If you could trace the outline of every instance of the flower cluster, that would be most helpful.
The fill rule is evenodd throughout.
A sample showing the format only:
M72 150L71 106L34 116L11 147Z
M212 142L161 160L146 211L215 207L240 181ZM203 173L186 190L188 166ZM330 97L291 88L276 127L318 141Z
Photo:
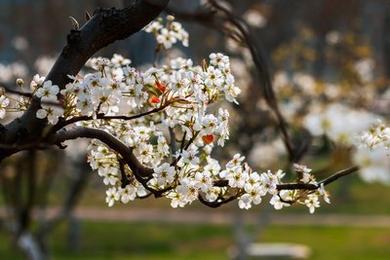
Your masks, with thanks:
M386 184L390 184L390 155L389 151L390 147L390 128L385 125L381 120L369 128L369 130L362 132L356 146L356 151L353 155L353 161L361 167L360 174L364 181L371 182L378 181Z
M191 145L189 149L181 153L182 158L174 163L164 162L155 166L153 170L153 177L145 184L141 184L126 165L121 166L116 154L106 147L95 142L91 146L89 159L91 167L96 170L103 179L104 184L108 185L106 201L110 207L116 202L126 203L137 198L147 197L151 191L165 191L161 194L170 199L172 208L183 207L199 199L209 202L217 202L234 191L240 208L247 209L262 202L262 198L267 194L271 196L270 202L277 211L294 203L299 203L307 206L312 214L319 205L319 197L323 197L326 202L330 203L328 194L324 189L323 185L319 185L315 180L314 176L310 174L311 170L303 166L296 170L301 177L300 183L316 184L319 188L313 191L291 190L287 191L278 189L278 185L283 183L282 179L285 174L280 170L274 173L269 170L260 174L252 170L244 161L244 157L239 154L234 155L233 159L229 161L223 170L218 161L208 155L200 157L194 149L200 149L195 145Z
M383 146L377 146L374 150L364 146L358 146L354 152L352 156L354 163L360 167L359 174L362 179L367 182L378 182L389 185L390 183L390 160L388 150Z
M303 121L304 127L310 131L313 136L320 136L325 135L336 143L340 143L346 145L350 145L354 144L355 138L360 132L368 128L379 119L377 115L361 110L357 110L338 103L334 103L324 107L325 108L317 107L313 107L308 115L306 115Z
M306 128L314 136L321 136L326 135L332 142L349 147L353 147L352 159L360 168L360 174L363 179L370 182L375 181L380 181L386 183L390 183L390 160L388 159L389 139L389 128L382 123L376 124L379 116L363 110L356 110L340 104L330 104L323 110L314 109L304 118L303 123Z
M44 81L45 79L37 74L34 77L30 85L34 90L34 95L42 101L41 108L37 111L36 116L38 118L43 119L47 118L48 122L54 125L56 124L61 116L63 116L63 111L62 107L58 106L49 105L48 103L58 103L58 99L57 95L59 94L59 88L57 85L53 85L51 81Z
M166 49L170 49L176 42L182 42L183 46L188 46L188 42L189 36L188 32L184 29L180 23L174 21L175 18L172 15L167 16L165 24L161 18L156 21L152 21L148 26L146 26L144 30L149 33L151 33L155 36L160 48Z
M321 183L317 183L309 168L297 164L295 170L298 184L309 185L310 189L283 189L283 178L285 174L282 170L257 173L245 162L245 157L237 154L223 166L211 156L214 146L224 146L229 137L229 111L221 106L221 102L238 103L237 98L241 91L237 86L231 71L231 63L229 57L221 53L213 53L199 65L195 65L191 59L175 58L163 65L155 66L142 70L130 66L131 61L117 54L110 59L100 57L91 59L87 62L88 70L69 78L73 81L61 90L49 80L36 75L30 83L34 98L40 99L41 107L36 114L36 118L45 119L56 128L70 127L74 124L102 130L110 134L129 148L130 152L148 173L142 175L128 164L122 154L110 148L100 141L92 140L88 148L89 152L88 161L107 187L105 200L110 207L116 202L127 203L137 198L143 198L153 194L170 199L172 207L184 207L197 199L209 206L238 199L239 208L248 209L260 203L266 195L275 209L281 209L295 203L306 205L312 214L318 206L320 197L329 202L328 195ZM144 30L154 33L161 47L167 49L179 40L187 45L188 35L181 26L169 16L164 27L161 20L153 22ZM0 96L0 114L9 105L6 97Z
M91 142L90 146L90 150L89 163L93 170L97 170L99 176L103 178L103 183L109 186L106 192L106 202L110 207L114 205L115 201L120 201L123 203L127 203L133 200L137 197L142 197L148 194L145 189L138 181L131 180L121 183L122 178L121 175L123 174L130 175L131 173L128 168L124 168L127 172L121 172L121 166L118 160L117 155L106 147L102 145L95 142Z
M118 55L111 60L103 58L97 58L89 62L92 68L97 71L81 76L75 77L73 82L68 84L61 92L64 98L64 117L69 118L77 116L94 116L105 115L109 116L120 115L124 116L144 112L148 109L165 109L166 116L161 119L166 124L173 128L177 125L182 125L191 132L203 132L204 142L213 142L211 135L218 136L218 143L222 144L228 136L226 124L228 113L224 109L220 109L217 115L206 114L206 107L218 101L222 97L231 102L235 102L240 90L235 84L234 78L230 71L229 57L219 54L210 54L210 65L205 67L199 66L194 66L192 60L180 58L171 60L170 64L159 67L153 67L145 71L141 71L129 66L129 61ZM54 100L58 93L58 86L52 86L50 81L35 83L40 86L34 94L44 101ZM189 133L187 139L192 137Z
M13 62L15 63L8 64L4 64L0 63L0 82L11 82L17 78L22 77L22 78L26 76L28 72L26 65L20 62Z
M379 123L374 125L367 131L363 132L361 136L361 140L362 144L370 148L370 149L374 149L378 147L379 146L383 146L387 149L390 149L390 127L387 127L384 123L380 121Z
M387 112L388 102L388 83L378 83L375 79L374 70L375 64L373 59L357 53L341 64L350 64L339 71L348 70L353 77L349 78L343 73L334 72L331 77L326 73L320 76L314 75L310 69L306 70L305 68L312 68L312 64L308 66L304 62L311 63L310 56L314 53L304 45L308 42L299 42L306 37L301 37L273 52L274 64L280 69L275 73L273 84L281 113L292 128L306 128L314 138L313 147L323 146L321 150L317 149L310 150L311 153L323 156L319 151L328 151L332 153L342 152L346 156L330 157L348 163L352 160L359 166L359 173L363 180L389 183L390 175L388 152L380 148L373 151L356 146L356 139L360 132L365 130L379 118ZM248 157L251 165L275 169L280 161L285 159L287 150L271 140L275 140L274 132L265 130L262 135L253 136L250 132L244 137L254 143ZM238 76L236 80L243 89L243 95L246 95L245 86L251 87L250 78L243 73L250 70L251 64L248 60L248 54L239 41L227 41L227 50L241 58L236 62L233 57L234 63L233 73ZM382 139L383 134L378 133L373 135L366 133L364 142L374 144ZM333 33L329 36L333 44L340 45L344 40L339 33ZM260 99L254 106L266 112L273 109ZM253 120L249 115L235 119L245 125L246 121ZM328 150L326 145L330 140L336 149ZM308 56L296 59L296 57L304 54ZM334 66L333 62L328 68L332 71ZM351 91L358 88L360 91Z
M225 109L212 106L223 99L235 103L240 90L236 85L230 70L230 62L228 57L220 53L210 54L209 61L202 66L194 66L192 61L188 59L178 58L161 67L154 67L141 71L129 66L129 61L117 55L112 59L96 58L88 63L95 72L74 77L72 82L62 91L64 107L63 120L82 118L82 125L106 130L132 148L134 154L143 165L152 169L153 173L149 179L140 179L127 165L122 163L119 155L101 143L95 141L90 145L89 162L102 178L104 184L108 186L106 201L111 206L118 201L126 203L137 198L145 197L154 192L161 192L162 196L169 198L173 207L182 207L200 198L207 202L217 202L233 192L239 200L239 207L248 209L251 205L260 203L262 197L268 194L272 195L271 203L278 209L291 204L302 198L307 198L307 206L316 192L302 195L301 191L289 192L281 192L276 188L284 174L280 171L273 173L269 171L261 174L255 172L244 162L244 157L236 154L223 170L219 163L210 156L214 145L223 146L229 135L228 124L229 112ZM36 92L37 96L43 98L56 96L57 88L52 86L50 91L45 89L51 84L44 82Z
M210 153L214 143L223 146L225 141L229 138L228 123L229 114L227 110L220 108L216 110L209 107L222 98L235 103L239 90L234 84L234 78L230 72L230 66L228 57L218 53L210 55L209 67L193 66L193 61L180 58L173 60L169 64L160 68L154 67L144 72L138 71L134 68L118 64L117 59L113 60L98 59L92 62L98 71L76 79L73 83L69 84L62 93L65 97L65 111L69 118L80 116L90 116L95 118L104 115L108 117L118 115L123 117L151 112L149 118L141 117L136 120L111 120L110 122L97 120L92 122L91 126L106 129L133 148L135 154L141 163L155 170L154 178L150 180L148 185L157 189L164 188L180 177L173 173L172 166L167 162L168 158L174 160L176 167L185 168L182 172L185 176L201 163L209 165L205 169L210 168L212 160L199 160L202 154L206 155ZM101 159L102 155L101 151L108 151L104 146L96 149L91 149L90 158L92 167L96 169L97 165L102 166L98 174L104 178L104 183L111 186L120 186L122 177L119 173L119 164L114 155L104 157L104 164ZM181 149L176 150L173 158L169 158L171 152L166 134L169 129L182 136L180 143ZM113 188L108 190L113 194ZM118 188L117 192L123 191Z

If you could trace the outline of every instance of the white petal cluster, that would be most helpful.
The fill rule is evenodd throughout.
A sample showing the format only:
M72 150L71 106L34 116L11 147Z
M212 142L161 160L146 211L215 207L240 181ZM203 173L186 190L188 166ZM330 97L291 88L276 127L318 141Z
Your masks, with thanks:
M369 130L362 133L360 137L361 139L361 143L367 147L371 149L375 149L379 146L383 146L387 149L390 149L390 127L386 126L383 122L379 121L378 123L369 128Z
M371 82L374 78L374 74L375 64L374 60L369 58L365 58L365 59L358 60L354 65L354 67L360 78L363 82Z
M6 108L9 106L10 102L8 98L4 95L0 95L0 119L3 119L5 117L6 113Z
M158 43L161 47L165 49L169 49L178 42L182 42L183 46L188 47L189 35L188 33L182 26L179 22L174 21L175 19L172 15L168 15L164 25L164 20L160 19L156 21L152 21L148 26L146 26L144 30L149 33L151 33L155 36Z
M147 184L155 190L167 188L173 185L178 186L175 190L165 195L172 199L172 205L183 206L196 199L201 190L207 200L216 200L221 188L213 187L213 176L219 176L220 164L209 156L214 145L222 146L229 137L228 121L229 117L228 110L221 108L217 109L211 108L211 104L215 103L222 99L236 103L236 98L240 91L236 86L230 68L229 58L220 53L210 55L209 67L194 66L192 60L179 58L170 61L168 65L150 68L145 71L140 71L129 66L130 62L117 55L112 59L96 58L88 62L89 66L96 71L76 78L60 92L64 97L65 109L64 118L71 118L81 116L88 116L96 119L82 124L108 131L133 148L134 154L141 163L154 169L153 177ZM103 183L109 187L107 193L107 202L110 206L116 201L128 201L138 197L147 195L147 190L132 176L130 168L125 166L132 183L124 183L117 155L103 145L95 143L91 146L89 161L103 179ZM156 109L160 111L136 120L99 120L98 116L131 116L144 113ZM176 132L182 139L178 145L183 146L172 155L170 147L172 141L167 134L169 128ZM50 95L44 88L40 96ZM121 199L124 191L127 195L126 199Z
M353 160L360 168L359 172L362 179L368 182L379 182L387 184L390 184L390 128L385 125L382 121L379 121L361 134L360 139L356 146L356 151L353 156Z
M250 25L254 27L261 28L267 25L267 20L261 12L257 10L253 9L249 9L243 16L246 22Z
M11 82L18 78L22 78L26 77L28 73L28 69L26 65L20 62L15 62L8 64L4 64L0 63L0 82Z
M52 81L44 81L44 78L40 77L39 75L35 75L30 85L34 88L34 95L39 98L40 98L42 102L41 107L36 113L36 117L40 119L47 119L49 123L55 125L58 121L61 116L63 116L63 111L62 107L52 105L48 105L48 104L44 102L58 102L59 87L56 85L52 85Z
M103 183L109 187L106 192L106 201L109 207L113 206L115 202L119 201L123 203L127 203L133 200L137 197L142 197L147 195L145 188L139 183L134 180L131 180L127 183L122 183L121 180L122 180L119 162L118 162L116 154L111 151L106 147L98 144L92 141L90 149L89 162L93 170L97 170L99 176L103 178ZM131 174L130 170L126 167L126 172L122 174Z
M36 70L39 74L44 75L48 74L50 70L54 64L56 60L56 57L45 56L41 56L37 58L38 59L34 62L34 66Z
M317 184L316 183L316 182L313 175L311 175L311 173L312 169L308 168L307 166L298 164L294 164L293 167L295 171L296 172L298 173L300 182L305 183Z
M316 179L311 173L311 169L304 165L294 164L294 167L293 167L299 178L298 183L315 185L319 188L311 191L287 190L282 190L277 194L272 197L270 202L274 207L277 210L290 206L292 203L298 203L304 205L309 208L309 211L312 215L315 211L315 209L320 207L320 198L322 198L326 203L330 204L330 200L329 193L325 189L323 183L317 183ZM281 176L279 171L279 176Z
M383 146L379 146L374 149L367 148L369 147L359 146L353 156L353 162L360 167L359 173L362 179L370 183L373 182L378 182L386 184L390 184L390 157L387 149Z
M368 128L378 120L378 116L362 110L356 110L344 105L337 103L327 105L324 109L319 109L313 108L309 114L304 119L303 124L308 131L314 136L320 136L325 135L333 141L339 143L346 145L352 145L357 134Z
M210 64L216 64L203 68L199 66L194 66L192 60L188 59L178 58L170 61L170 64L159 67L151 67L145 71L141 71L129 66L130 62L117 54L112 60L101 58L92 59L88 63L96 72L76 77L73 82L67 85L61 93L65 98L65 108L67 117L80 116L96 116L100 114L111 115L132 115L143 112L147 109L151 109L166 106L165 115L160 121L172 128L179 125L185 130L189 131L187 135L187 140L191 138L192 130L199 132L204 135L211 135L218 140L218 144L222 145L229 135L227 124L229 113L224 109L220 109L214 113L207 113L207 106L223 98L231 102L235 102L240 90L235 84L234 78L230 71L230 65L228 56L219 53L210 55ZM44 82L43 87L38 89L37 96L44 98L54 96L59 88L53 87L49 88Z
M32 91L36 90L39 86L42 86L45 80L45 77L41 77L39 74L35 74L30 84L30 87Z
M55 107L51 106L47 106L42 104L42 108L37 111L36 116L37 118L42 119L47 118L48 122L53 125L57 124L57 123L59 119L63 114L63 110L60 108Z
M368 182L378 181L384 183L390 183L390 165L389 152L390 128L383 123L377 123L379 116L362 110L356 110L340 104L331 104L323 110L314 110L304 118L304 125L310 132L314 136L320 136L325 135L333 142L353 147L352 154L353 161L360 167L359 173L362 179Z

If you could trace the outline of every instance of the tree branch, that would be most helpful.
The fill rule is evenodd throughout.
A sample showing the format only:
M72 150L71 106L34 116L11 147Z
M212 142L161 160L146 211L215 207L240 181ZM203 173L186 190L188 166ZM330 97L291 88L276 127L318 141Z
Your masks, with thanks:
M32 96L32 94L27 92L20 91L12 88L7 84L3 82L0 82L0 87L4 89L6 93L7 91L8 93L17 95L31 98Z
M107 132L98 129L79 127L67 131L63 130L57 133L51 141L52 144L58 144L68 140L71 140L79 138L87 138L99 140L118 153L122 158L119 163L123 160L129 166L137 180L147 189L157 197L161 196L164 192L169 191L172 187L162 190L155 190L147 186L148 178L153 174L153 170L142 165L134 155L131 147L128 147L118 139ZM318 184L302 183L289 183L276 185L278 190L315 190L321 187L322 184L327 185L342 177L350 174L359 170L359 167L354 166L349 168L339 171L327 178L322 180ZM214 202L209 202L205 200L200 195L199 198L200 202L209 207L218 207L237 198L240 195L234 195L227 198L221 198ZM228 183L227 180L219 180L214 183L215 186L220 187L227 187Z
M325 186L333 182L342 177L346 176L355 172L359 170L359 166L353 166L339 171L330 176L329 177L318 182L318 184L302 183L289 183L281 184L277 185L277 189L280 190L315 190L319 188L322 184ZM220 187L227 187L228 185L228 181L226 180L219 180L214 183L215 186Z
M81 138L97 139L105 144L110 148L122 156L123 159L130 168L135 176L146 178L150 176L153 172L153 170L142 165L138 160L133 153L133 149L127 146L117 138L105 131L97 129L91 128L81 127L77 127L70 130L64 130L59 132L52 137L49 141L53 144L60 144L65 141L70 140Z
M50 80L62 89L66 84L70 82L68 75L76 75L85 63L91 56L102 48L118 40L126 38L140 30L156 17L168 4L169 0L135 0L128 1L128 5L123 9L119 10L114 8L110 9L100 9L95 12L92 18L78 30L72 30L67 38L67 44L62 51L47 77L46 80ZM40 107L40 100L33 97L29 108L21 117L16 119L6 126L6 130L0 137L0 143L5 144L15 144L32 143L32 141L39 139L47 124L47 120L37 119L36 112ZM3 149L0 149L0 161L18 151L14 149Z
M221 198L211 202L206 200L200 195L198 197L199 201L203 204L209 207L213 208L217 208L232 201L236 199L241 195L237 194L226 198Z
M342 177L346 176L355 172L359 170L359 166L352 166L354 167L347 168L339 171L335 173L329 177L321 181L317 184L297 183L292 183L280 184L276 186L279 191L284 190L306 190L311 191L316 190L321 187L322 183L325 186L333 182ZM199 195L198 198L202 204L214 208L220 207L220 206L236 199L241 195L237 194L226 198L221 198L213 202L206 201L203 197ZM214 185L218 187L228 187L228 180L220 180L215 182L214 181ZM282 201L288 203L294 203L287 201Z
M325 186L333 182L342 177L346 176L355 172L359 170L359 166L352 166L352 167L341 170L335 173L327 178L320 181L317 185L315 184L296 183L286 184L282 184L278 185L277 189L280 190L294 190L298 189L311 190L315 190L319 188L322 184Z
M114 8L108 9L98 9L90 20L79 30L72 30L67 37L67 43L50 72L47 78L51 80L61 88L71 81L67 75L76 75L88 59L96 52L102 48L118 40L124 39L137 32L158 16L161 11L165 8L170 0L134 0L129 2L125 8L120 10Z

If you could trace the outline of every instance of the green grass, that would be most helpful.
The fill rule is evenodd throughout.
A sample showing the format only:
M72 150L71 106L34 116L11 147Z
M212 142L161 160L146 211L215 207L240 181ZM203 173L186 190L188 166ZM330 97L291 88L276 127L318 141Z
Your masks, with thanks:
M64 245L66 230L64 225L52 236L50 246L55 259L157 259L227 259L227 248L234 244L231 226L170 224L148 223L126 223L88 222L82 224L82 241L78 252L72 252ZM270 226L262 236L264 242L292 242L308 245L313 251L312 259L390 259L390 228L351 228L317 227L312 226L306 227ZM3 241L8 241L4 234L0 234L0 259L23 259L18 255Z

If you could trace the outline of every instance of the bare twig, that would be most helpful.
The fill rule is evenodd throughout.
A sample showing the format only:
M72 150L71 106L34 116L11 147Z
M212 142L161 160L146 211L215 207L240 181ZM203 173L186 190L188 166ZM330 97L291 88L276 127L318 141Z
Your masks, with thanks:
M209 207L213 208L217 208L236 199L241 195L237 194L226 198L220 198L215 201L211 202L210 202L206 200L200 195L198 197L199 201L203 204Z
M6 93L7 91L8 93L17 95L31 98L32 96L32 94L27 92L20 91L10 87L11 86L7 86L9 85L3 82L0 82L0 87L4 89Z
M341 170L335 173L329 177L318 182L318 184L309 184L301 183L281 184L277 186L278 190L294 190L298 189L305 190L315 190L319 188L322 185L326 186L327 185L342 177L346 176L355 172L359 170L359 166L352 166L352 167Z
M54 126L53 127L50 131L50 133L54 133L66 126L69 125L82 121L88 121L97 119L108 120L123 120L128 121L136 119L159 112L163 111L164 109L170 105L170 103L169 102L159 107L153 109L136 115L130 116L117 115L113 116L108 116L102 113L97 114L95 118L92 116L84 116L74 117L70 119L61 121Z

